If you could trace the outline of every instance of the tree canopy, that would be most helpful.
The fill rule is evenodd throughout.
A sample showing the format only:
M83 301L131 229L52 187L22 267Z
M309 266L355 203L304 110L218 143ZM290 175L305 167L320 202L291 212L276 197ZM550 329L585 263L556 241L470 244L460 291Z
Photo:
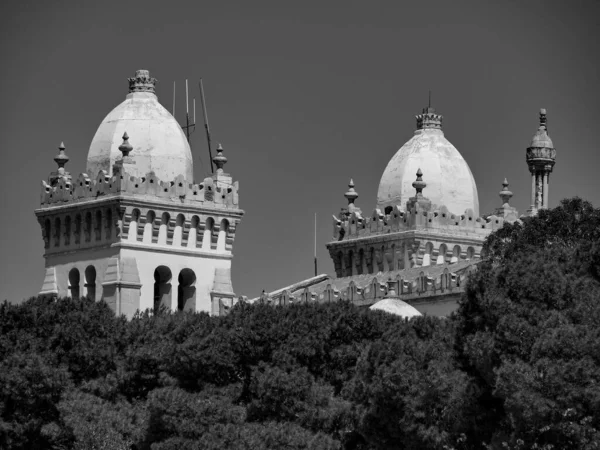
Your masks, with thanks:
M471 276L457 312L448 318L420 317L407 320L382 312L359 308L347 302L297 304L284 307L239 304L224 318L199 313L140 312L130 321L115 316L103 301L33 298L19 305L0 304L0 448L29 449L339 449L526 449L600 449L600 211L578 197L517 224L507 225L488 237L484 247L486 257Z

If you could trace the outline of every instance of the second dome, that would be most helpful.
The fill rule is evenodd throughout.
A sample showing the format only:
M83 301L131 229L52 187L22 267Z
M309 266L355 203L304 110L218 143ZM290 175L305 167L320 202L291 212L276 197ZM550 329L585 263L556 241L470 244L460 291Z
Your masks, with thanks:
M477 218L479 214L479 204L476 183L467 163L455 147L446 139L442 130L442 115L436 114L434 108L425 108L422 114L417 116L417 129L413 137L401 147L389 162L382 176L378 189L377 207L383 210L389 206L399 205L404 210L407 200L415 195L415 190L412 185L416 178L416 173L420 167L423 173L423 179L427 185L422 194L432 202L434 207L445 206L454 214L461 214L471 208Z

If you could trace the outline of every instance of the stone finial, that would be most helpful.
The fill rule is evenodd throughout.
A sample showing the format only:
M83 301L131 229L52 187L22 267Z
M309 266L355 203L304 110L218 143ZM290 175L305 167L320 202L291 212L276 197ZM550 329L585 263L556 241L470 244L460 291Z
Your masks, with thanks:
M547 124L546 109L541 107L539 115L540 117L540 128L542 127L547 130Z
M416 190L416 197L421 197L423 196L422 192L426 185L422 178L423 174L420 168L419 168L416 174L417 178L415 182L412 183L412 185Z
M65 152L65 147L63 142L61 142L61 143L58 148L59 148L59 153L54 157L54 161L58 164L58 170L59 174L64 172L64 167L69 160L70 159Z
M506 178L505 178L503 183L502 184L503 188L499 193L500 196L502 200L503 205L508 205L511 197L513 196L513 193L509 190L508 189L509 184Z
M348 185L349 189L344 195L348 201L349 206L351 204L353 205L355 200L359 197L359 194L355 191L354 187L354 183L352 179L350 179L350 181Z
M148 70L136 70L134 77L128 78L129 84L129 93L138 92L146 92L155 93L155 87L157 80L151 77Z
M217 149L217 154L213 157L213 161L214 163L217 167L217 172L223 172L223 166L227 163L227 159L223 154L223 149L221 144L219 142Z
M118 147L119 149L122 153L124 159L129 156L129 153L134 149L128 141L129 137L126 131L125 131L122 138L123 140L122 144Z

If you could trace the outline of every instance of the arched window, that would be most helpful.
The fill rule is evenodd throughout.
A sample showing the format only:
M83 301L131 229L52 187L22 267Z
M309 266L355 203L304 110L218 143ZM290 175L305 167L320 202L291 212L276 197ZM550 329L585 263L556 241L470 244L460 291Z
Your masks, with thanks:
M80 244L82 223L82 218L80 214L75 215L74 230L74 242L76 245Z
M178 214L176 220L176 222L173 235L173 246L182 246L183 234L183 230L185 222L185 218L183 214Z
M447 252L447 246L444 244L442 244L439 249L439 251L436 263L437 265L441 265L445 263L446 254Z
M90 265L85 270L85 282L86 294L90 299L95 300L96 298L96 270L94 266Z
M217 250L220 251L225 251L226 245L226 239L229 229L229 222L225 219L224 218L221 222L218 235L217 244Z
M55 218L54 231L54 246L56 247L60 247L61 224L61 219L58 217Z
M195 215L196 216L193 216L190 222L190 228L188 233L187 246L189 248L196 248L197 244L197 240L199 223L199 217Z
M193 270L186 268L180 272L178 279L178 289L177 308L181 311L195 311L196 307L195 303L196 297L196 290L195 286L196 280L196 276Z
M431 256L433 249L433 244L430 242L428 242L425 247L425 252L423 256L422 265L423 267L431 265Z
M470 260L474 258L475 251L473 247L468 247L467 250L467 260Z
M129 224L127 240L135 242L138 240L138 225L140 216L140 212L137 208L132 210L130 223Z
M166 212L164 212L161 217L161 222L159 228L158 238L158 242L156 243L160 244L167 245L168 227L170 219L170 215Z
M455 245L453 249L452 257L450 261L451 264L456 263L459 261L461 252L461 248L459 245Z
M346 264L345 271L345 276L352 276L353 274L353 266L354 252L350 249L347 254Z
M171 271L167 266L161 265L156 268L154 274L154 310L156 314L162 305L171 310L171 281L172 275Z
M95 228L94 226L95 232L95 240L99 242L102 238L102 212L99 210L97 210L95 216Z
M65 221L64 243L65 247L66 246L70 245L71 237L71 218L70 216L66 216Z
M150 245L153 241L153 227L155 219L155 214L153 210L148 210L146 217L146 223L144 227L143 238L143 242Z
M113 223L112 222L112 209L108 208L106 211L106 231L105 235L107 240L111 240L112 238Z
M44 223L44 245L46 249L50 248L50 243L52 238L51 233L51 223L50 219L46 219Z
M90 242L91 238L92 226L92 216L91 212L88 211L85 215L84 233L85 237L85 242Z
M69 291L71 298L76 299L80 299L80 273L78 269L72 268L69 273L68 278L68 283Z
M214 225L214 220L211 216L206 219L205 229L203 234L202 247L203 250L210 250L211 248L211 238Z

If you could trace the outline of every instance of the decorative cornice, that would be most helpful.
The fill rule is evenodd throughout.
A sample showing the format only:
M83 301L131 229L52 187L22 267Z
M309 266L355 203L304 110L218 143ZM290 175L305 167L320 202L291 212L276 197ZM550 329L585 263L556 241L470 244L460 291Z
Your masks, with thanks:
M423 108L422 113L416 116L417 128L418 130L423 129L442 129L442 125L443 115L435 113L435 109L431 107Z
M155 93L155 86L157 82L157 79L151 77L148 70L137 70L134 77L128 78L129 84L129 93L140 92L144 92Z

